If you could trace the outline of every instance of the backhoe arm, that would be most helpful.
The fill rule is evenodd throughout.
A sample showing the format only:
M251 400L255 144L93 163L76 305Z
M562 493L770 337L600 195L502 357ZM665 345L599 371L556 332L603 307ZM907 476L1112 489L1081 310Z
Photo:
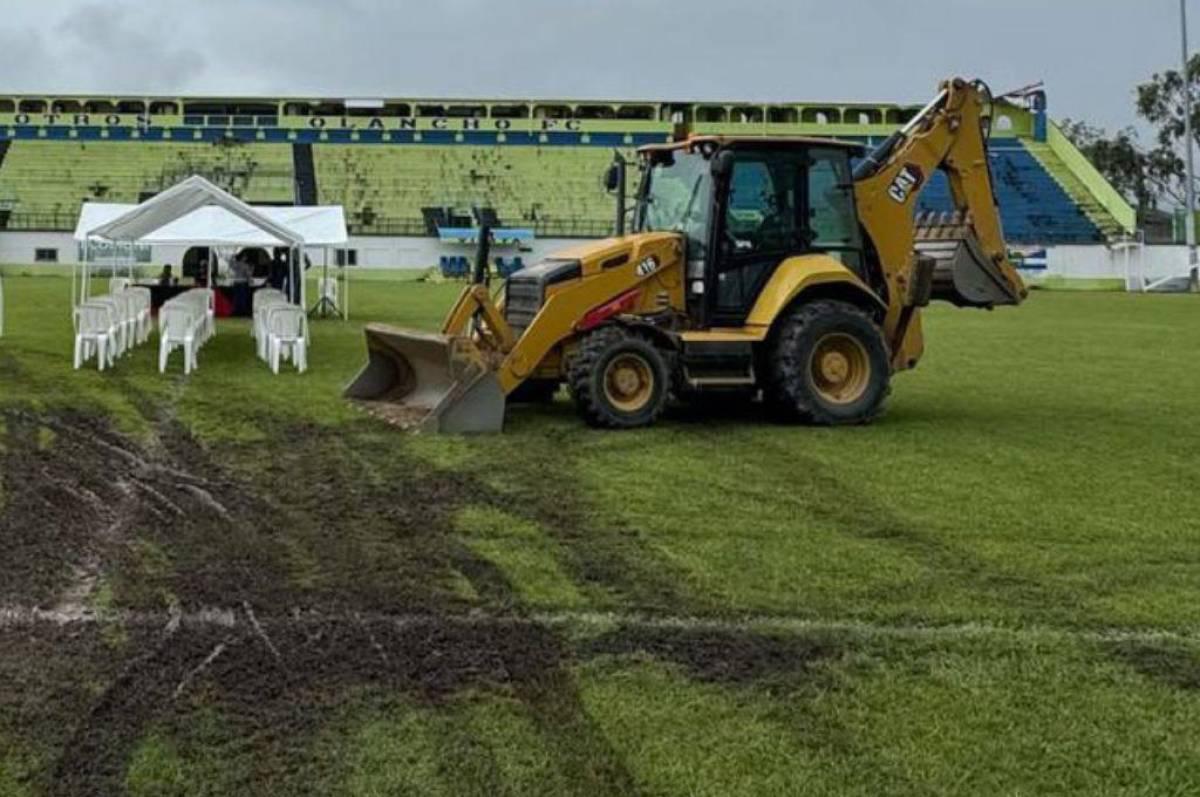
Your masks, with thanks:
M904 127L866 157L855 170L855 192L861 220L877 250L888 292L885 330L892 344L895 367L910 367L920 355L922 342L916 309L932 298L947 300L960 306L987 307L1019 303L1026 295L1025 287L1009 259L994 194L987 150L987 126L991 99L984 85L957 79L944 82L937 97ZM955 212L948 214L930 214L918 219L916 209L918 197L939 168L948 176Z

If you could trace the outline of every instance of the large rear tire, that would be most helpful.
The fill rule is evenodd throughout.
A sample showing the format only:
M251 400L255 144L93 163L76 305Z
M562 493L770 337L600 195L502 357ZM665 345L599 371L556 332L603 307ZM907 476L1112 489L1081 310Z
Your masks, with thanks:
M890 356L880 327L868 313L848 303L832 300L819 300L798 306L780 320L769 344L764 396L777 415L787 421L826 425L867 423L879 415L890 388Z
M568 382L579 413L588 424L599 428L628 429L650 425L660 416L668 400L669 372L665 357L651 342L619 326L606 326L590 332L583 339L569 367Z

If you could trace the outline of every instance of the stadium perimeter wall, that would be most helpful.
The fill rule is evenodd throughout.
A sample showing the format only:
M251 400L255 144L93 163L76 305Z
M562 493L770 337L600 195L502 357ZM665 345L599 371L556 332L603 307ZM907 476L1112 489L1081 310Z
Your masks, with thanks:
M1029 282L1051 288L1122 289L1130 270L1150 281L1187 274L1187 248L1182 246L1147 246L1130 250L1100 245L1064 245L1047 248L1045 268L1023 272ZM414 270L436 266L441 255L460 255L473 258L474 248L470 246L451 246L429 237L352 236L348 248L357 252L357 271L365 272L403 269ZM59 265L67 266L78 262L78 248L71 234L58 232L0 232L0 264L25 267L35 265L36 249L57 249ZM534 241L529 251L519 252L512 248L498 248L491 255L508 259L519 254L527 265L560 249L580 243L578 239L547 238ZM185 251L178 247L154 247L144 268L154 272L164 263L179 264ZM44 264L47 274L56 270L48 264ZM313 266L322 266L318 258Z
M466 245L447 245L431 237L375 236L351 236L348 249L357 252L357 267L371 269L419 269L437 265L441 255L463 255L473 259L475 247ZM8 231L0 233L0 264L19 265L32 265L37 263L36 250L56 249L58 264L70 265L79 262L79 250L71 232L34 232ZM519 252L510 246L493 248L492 257L510 259L518 254L527 265L551 252L580 243L579 239L544 238L533 241L529 251ZM185 249L181 247L153 247L148 265L177 264L181 262ZM319 259L314 259L314 265L321 264Z
M1127 276L1142 277L1150 281L1183 276L1189 272L1187 246L1165 245L1161 246L1106 247L1102 246L1059 246L1047 250L1046 269L1042 274L1033 274L1033 282L1043 276L1066 286L1076 283L1081 287L1097 281L1118 281L1122 287Z

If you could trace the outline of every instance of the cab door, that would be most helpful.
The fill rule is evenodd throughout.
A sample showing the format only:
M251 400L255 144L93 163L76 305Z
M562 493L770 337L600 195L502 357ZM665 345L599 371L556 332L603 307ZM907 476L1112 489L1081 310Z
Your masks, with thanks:
M713 326L740 326L751 310L760 292L778 265L789 256L806 250L809 244L807 229L801 218L806 156L804 149L796 147L783 150L748 148L736 150L725 198L714 222L714 264L708 287L709 317Z
M808 150L806 179L803 193L804 217L807 229L806 238L809 250L828 254L861 278L866 279L862 235L857 212L849 153L845 148L827 147L812 147Z

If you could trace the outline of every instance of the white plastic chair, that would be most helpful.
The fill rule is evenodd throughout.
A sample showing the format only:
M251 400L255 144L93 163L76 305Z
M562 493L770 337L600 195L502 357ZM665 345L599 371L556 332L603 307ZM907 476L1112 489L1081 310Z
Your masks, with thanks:
M73 313L74 335L74 367L77 371L94 354L97 359L98 370L102 371L114 362L115 338L117 325L112 316L113 311L111 306L105 303L85 302L76 307Z
M269 362L270 352L270 330L269 321L271 313L277 309L291 306L282 295L265 297L259 304L253 324L255 329L256 347L257 356L261 359Z
M215 291L210 288L195 289L200 293L203 298L205 303L204 336L205 340L215 336L216 329L215 322Z
M272 299L277 297L283 300L284 296L282 292L273 288L262 288L252 293L252 323L250 327L250 336L257 338L260 330L258 324L260 307Z
M282 291L271 288L263 288L254 292L252 296L252 314L257 315L260 308L277 300L285 300L286 298ZM252 326L252 335L255 331Z
M145 343L149 338L152 319L152 292L148 287L128 287L126 293L136 298L137 317L136 321L137 343Z
M117 303L120 311L120 320L124 345L124 351L128 352L141 342L140 331L141 299L128 291L123 291L112 295L112 299Z
M269 341L268 345L270 366L274 373L278 375L281 358L290 359L301 374L307 369L307 315L303 309L289 304L283 304L269 308L267 321Z
M160 373L164 373L171 353L175 348L182 348L184 359L184 373L189 374L198 366L197 354L203 329L207 318L194 302L165 303L160 312L160 336L159 367Z
M128 329L124 302L108 294L87 299L83 304L105 307L109 312L110 336L108 347L111 354L111 359L122 356L127 347L127 340L126 333Z
M110 294L115 294L126 290L131 284L131 280L124 277L112 277L109 281L108 289Z
M197 333L200 343L205 343L211 336L216 327L213 319L215 315L214 295L212 291L202 288L194 288L178 295L164 303L163 307L185 307L198 316L200 322ZM163 325L161 311L159 325L161 331Z

